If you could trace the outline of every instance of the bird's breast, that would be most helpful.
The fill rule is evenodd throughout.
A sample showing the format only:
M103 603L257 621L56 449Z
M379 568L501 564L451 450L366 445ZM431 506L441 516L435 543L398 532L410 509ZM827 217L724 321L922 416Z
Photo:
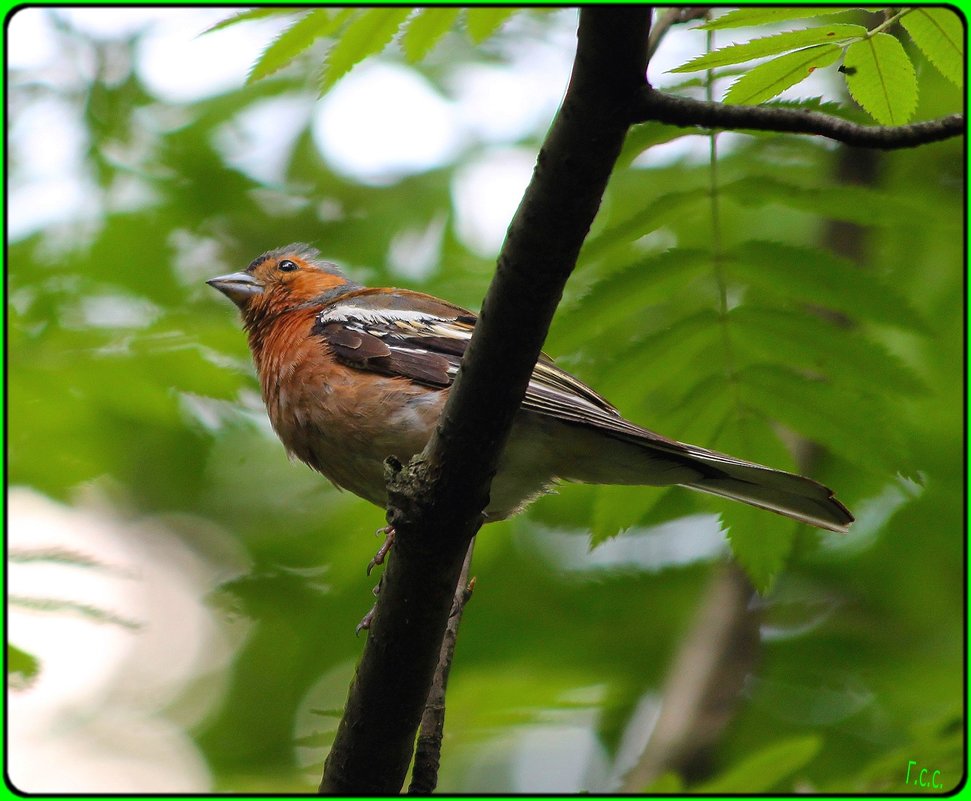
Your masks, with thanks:
M301 347L288 350L268 350L266 357L257 361L263 397L271 423L288 452L324 475L337 485L381 506L386 502L384 460L393 455L404 463L424 448L440 415L444 399L444 392L418 386L405 379L354 369L328 358L311 348ZM318 342L313 344L317 350L326 346Z

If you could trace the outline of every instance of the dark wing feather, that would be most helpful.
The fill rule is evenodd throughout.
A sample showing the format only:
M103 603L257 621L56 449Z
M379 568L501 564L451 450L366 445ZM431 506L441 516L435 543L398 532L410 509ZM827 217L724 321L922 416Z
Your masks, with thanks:
M325 308L318 316L313 331L331 346L336 357L349 366L402 377L436 388L448 387L453 380L474 328L476 317L470 312L427 295L408 291L365 289L343 295ZM623 438L642 440L655 438L677 450L678 443L651 433L625 420L611 404L575 377L557 367L548 356L542 353L528 385L523 404L524 409L571 423L597 428Z

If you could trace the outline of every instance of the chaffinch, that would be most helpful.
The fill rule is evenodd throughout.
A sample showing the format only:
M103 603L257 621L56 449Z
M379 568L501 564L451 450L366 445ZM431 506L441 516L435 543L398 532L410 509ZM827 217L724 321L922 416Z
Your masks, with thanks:
M473 312L428 295L402 289L365 287L348 279L334 264L321 260L317 249L295 243L263 254L244 270L207 281L239 306L272 426L289 452L338 485L383 508L387 504L383 460L392 455L405 462L424 448L438 419L477 319ZM676 484L736 500L828 530L844 532L855 519L827 487L810 479L672 440L626 421L608 401L540 354L492 485L486 521L500 520L518 512L560 480L602 484L666 486Z

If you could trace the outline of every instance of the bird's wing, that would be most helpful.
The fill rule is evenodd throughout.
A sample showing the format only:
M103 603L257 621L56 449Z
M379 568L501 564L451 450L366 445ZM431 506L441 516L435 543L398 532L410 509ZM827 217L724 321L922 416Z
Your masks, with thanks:
M313 333L328 343L338 360L352 367L405 378L433 388L443 388L451 385L478 318L472 312L426 295L405 290L383 290L365 289L345 295L321 311L316 318ZM541 354L532 374L523 403L525 409L572 423L607 429L616 434L641 438L647 432L623 419L612 405L578 379L556 366L548 356ZM675 443L657 435L659 441Z

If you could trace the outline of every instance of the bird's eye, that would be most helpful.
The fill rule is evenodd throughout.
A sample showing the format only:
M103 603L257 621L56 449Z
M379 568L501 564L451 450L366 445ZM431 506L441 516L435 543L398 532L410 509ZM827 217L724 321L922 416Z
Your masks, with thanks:
M294 271L298 269L298 265L290 260L283 260L278 263L278 270L285 272L289 272Z

